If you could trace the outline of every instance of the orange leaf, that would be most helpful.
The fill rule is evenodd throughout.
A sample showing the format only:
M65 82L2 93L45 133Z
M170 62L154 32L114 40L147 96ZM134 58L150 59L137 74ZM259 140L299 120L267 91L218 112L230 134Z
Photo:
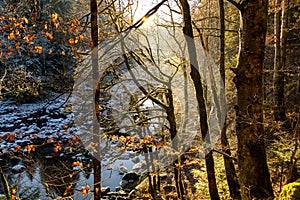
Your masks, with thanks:
M71 189L72 185L69 185L66 189L63 195L66 196L67 194Z
M35 151L35 146L33 145L30 145L26 146L26 148L29 155L31 151Z
M93 48L93 42L90 42L88 45L88 47Z
M46 34L46 38L50 41L53 40L54 37L52 36L53 35L47 32Z
M19 146L15 146L15 148L17 151L21 151L22 147L21 149L21 146L17 145Z
M54 148L54 152L56 153L62 150L62 147L61 146L57 146L55 147Z
M14 38L14 31L12 31L8 36L8 40L10 40Z
M75 42L74 38L71 38L68 40L68 44L74 44Z
M76 135L73 137L74 142L76 140L80 140L80 136Z
M11 51L6 54L6 59L7 59L14 53Z
M84 187L83 185L82 188L80 191L85 195L90 193L90 188L87 184L87 186Z
M79 39L83 42L85 39L83 35L79 35Z
M16 49L19 49L20 47L20 42L17 42L15 45Z
M12 195L11 198L13 200L20 200L20 198L16 196Z
M74 167L78 166L82 167L83 166L82 163L81 163L78 161L74 162L73 162L72 166Z
M43 51L43 50L42 46L35 46L34 49L35 52L38 53L42 53Z
M14 31L15 35L19 36L20 35L19 30L16 30Z
M53 53L51 48L48 52L49 56L50 55Z
M29 35L29 40L31 41L35 39L37 37L33 35Z

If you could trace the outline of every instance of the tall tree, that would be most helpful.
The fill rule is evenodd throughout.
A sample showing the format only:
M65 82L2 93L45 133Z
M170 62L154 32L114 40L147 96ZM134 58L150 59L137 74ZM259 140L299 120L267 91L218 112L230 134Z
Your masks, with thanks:
M240 34L240 48L238 64L235 72L236 76L234 80L237 90L236 123L236 129L238 140L238 162L240 177L239 177L241 188L242 199L266 199L274 197L267 162L265 146L265 136L263 122L263 70L266 34L267 26L267 16L268 0L246 0L239 3L233 0L228 0L236 6L240 11L241 15Z
M230 195L234 200L237 199L241 199L240 188L234 164L232 160L229 156L231 156L231 152L226 134L227 128L226 119L221 134L221 143L223 151L226 154L223 156L227 181L230 193ZM226 84L225 73L225 15L224 4L224 0L219 0L220 14L220 67L220 73L223 81L224 87L224 89Z
M93 98L94 98L93 129L93 142L95 146L94 146L96 151L95 151L92 159L94 171L94 199L96 200L100 200L101 198L101 173L100 150L100 138L99 127L98 123L100 112L99 108L100 104L99 99L100 101L100 91L98 82L99 82L98 59L98 9L97 0L90 0L91 22L91 31L92 49L92 53L91 57L92 61L93 85L93 89L94 93Z
M208 123L205 101L204 96L204 92L203 88L202 81L199 71L199 66L193 66L197 64L197 59L195 41L187 39L188 49L189 54L190 58L190 63L192 61L196 61L191 64L191 72L190 74L195 88L199 114L200 119L201 135L204 140L207 134L209 134ZM216 200L220 199L218 192L215 175L213 155L211 150L205 157L205 161L209 185L210 198ZM189 4L187 0L180 0L181 5L182 9L184 22L183 33L188 37L192 39L194 38L192 24L190 9Z
M285 1L277 0L275 0L275 4L274 25L275 45L274 66L274 75L273 79L274 85L275 105L274 110L274 116L276 121L283 120L285 120L286 116L285 117L284 95L284 71L283 73L284 67L284 61L283 57L286 55L283 55L285 50L285 35L284 31L286 24L286 12L284 7L285 5ZM282 18L282 22L281 24L281 20ZM282 3L283 7L281 5Z

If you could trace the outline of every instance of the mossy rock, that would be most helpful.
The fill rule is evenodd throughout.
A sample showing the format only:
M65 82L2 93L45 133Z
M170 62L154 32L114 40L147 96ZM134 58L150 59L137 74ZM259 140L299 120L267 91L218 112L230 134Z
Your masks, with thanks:
M300 178L293 182L288 184L283 187L282 191L279 196L276 200L293 200L300 199Z

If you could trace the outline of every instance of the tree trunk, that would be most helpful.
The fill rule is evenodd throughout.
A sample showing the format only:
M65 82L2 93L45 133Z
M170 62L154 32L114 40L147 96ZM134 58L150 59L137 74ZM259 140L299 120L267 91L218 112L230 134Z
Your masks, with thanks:
M240 188L234 164L232 160L232 159L225 155L223 157L224 161L226 176L229 189L231 198L235 200L237 200L241 199ZM225 17L224 6L224 2L223 0L219 0L220 14L220 73L223 81L224 87L225 90L226 81L225 77ZM226 123L226 119L225 118L225 123L222 130L221 135L221 143L223 152L230 156L231 156L231 152L229 146L228 140L226 134L227 127Z
M101 173L100 150L100 142L99 121L98 123L100 113L99 108L100 102L100 92L98 83L99 81L98 58L98 15L97 0L90 0L91 22L91 29L92 49L92 53L91 57L92 61L93 85L94 110L93 119L93 142L95 146L96 152L93 152L93 158L92 158L94 173L94 199L96 200L100 200L101 198Z
M238 6L242 17L241 22L240 54L239 55L238 66L235 72L236 76L234 81L237 88L237 104L236 112L237 116L236 121L236 128L238 140L238 161L242 199L266 199L274 197L267 162L265 146L265 138L263 122L263 69L267 23L267 16L268 0L247 0Z
M194 66L197 65L196 59L197 61L196 49L194 41L187 38L188 50L190 58L191 66L191 72L190 74L193 81L196 92L196 96L198 104L198 109L200 120L201 133L203 140L208 133L209 135L208 128L207 115L205 103L203 87L202 82L199 71L199 66ZM211 150L205 157L205 161L209 185L209 190L211 199L216 200L220 199L218 192L215 175L214 166L214 162ZM191 17L189 4L187 0L180 0L183 12L184 24L183 33L187 36L192 39L194 38L193 34ZM191 63L195 63L194 65Z
M287 21L282 18L282 25L281 23L280 10L281 12L281 0L275 0L275 6L274 25L275 45L274 66L274 78L273 76L274 82L274 93L275 97L274 116L276 121L281 121L285 120L286 116L285 117L284 95L284 66L282 56L282 51L281 49L286 47L282 47L282 43L286 43L285 42L281 40L283 31L284 25ZM282 12L282 16L283 18L285 12L283 8ZM283 5L285 1L282 1ZM284 33L283 36L285 35Z

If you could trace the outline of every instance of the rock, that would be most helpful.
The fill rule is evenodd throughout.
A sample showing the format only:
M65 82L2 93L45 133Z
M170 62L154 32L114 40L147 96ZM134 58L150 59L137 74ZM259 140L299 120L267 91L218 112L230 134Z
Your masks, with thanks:
M29 140L15 140L15 142L16 144L21 146L25 146L31 143L30 142Z
M141 173L146 170L147 167L145 162L140 162L136 164L135 164L132 169L132 171L136 172L137 173Z
M129 182L126 180L122 180L120 186L121 184L121 188L127 187L125 186L128 185Z
M101 190L101 194L105 194L104 195L110 192L110 187L108 186L106 187L102 187Z
M23 173L21 172L25 171L26 167L23 165L19 164L14 166L11 168L11 169L13 173Z
M289 200L293 200L300 199L300 178L298 179L294 182L288 184L283 187L282 191L279 196L279 197L276 198L276 200L282 200L280 199Z
M123 196L123 197L127 196L127 193L122 190L121 191L115 192L110 192L105 195L112 197L115 196L113 197L118 197Z
M139 163L140 162L140 158L137 156L135 157L131 160L133 163Z
M139 177L140 177L137 173L133 172L128 172L130 173L125 174L122 178L121 184L120 182L121 187L124 191L129 193L132 190L138 185L139 181Z
M124 174L128 172L128 169L124 166L120 166L119 169L119 174Z
M129 153L123 153L119 158L119 160L129 160L130 156Z

